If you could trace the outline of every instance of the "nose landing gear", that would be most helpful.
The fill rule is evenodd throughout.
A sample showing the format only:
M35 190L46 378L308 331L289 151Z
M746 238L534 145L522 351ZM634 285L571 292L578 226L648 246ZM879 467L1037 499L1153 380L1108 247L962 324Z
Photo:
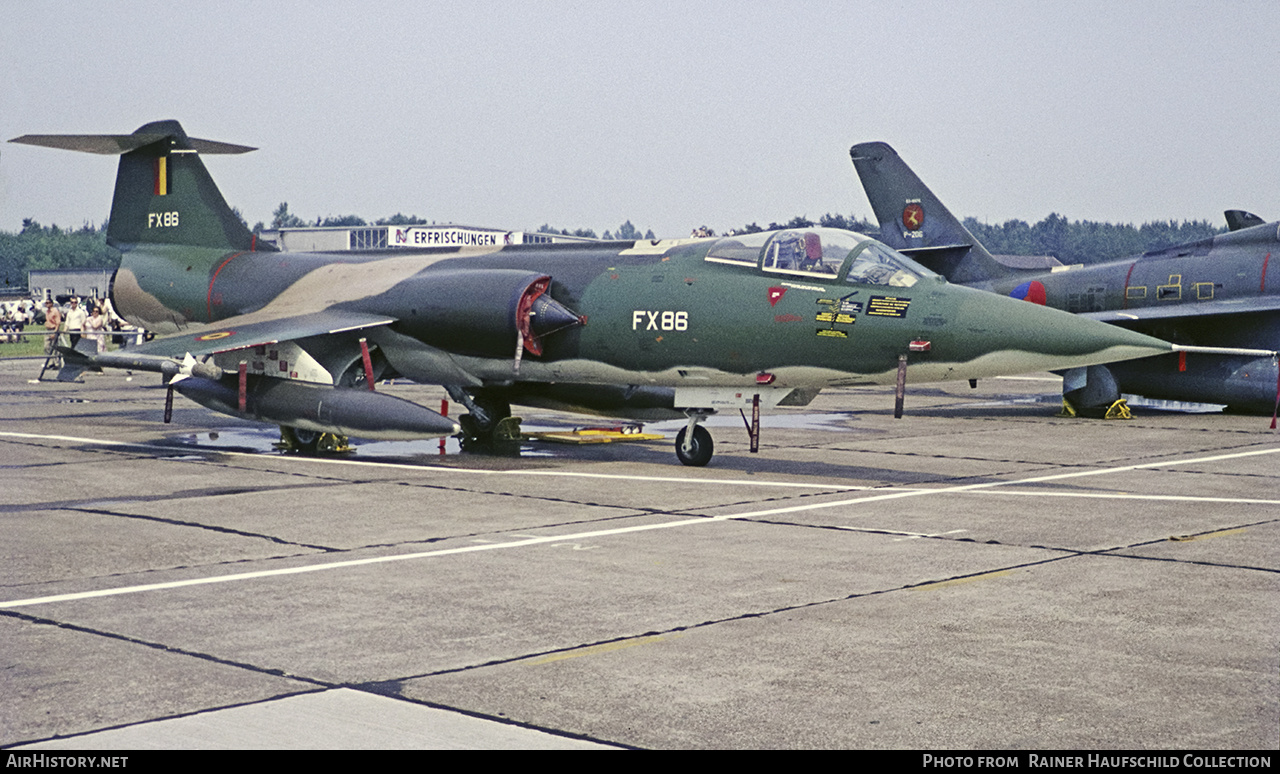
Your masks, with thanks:
M689 419L688 425L680 430L676 437L675 446L676 454L681 463L687 466L701 467L707 465L714 453L714 444L708 431L699 424L712 412L704 410L689 409L685 412Z

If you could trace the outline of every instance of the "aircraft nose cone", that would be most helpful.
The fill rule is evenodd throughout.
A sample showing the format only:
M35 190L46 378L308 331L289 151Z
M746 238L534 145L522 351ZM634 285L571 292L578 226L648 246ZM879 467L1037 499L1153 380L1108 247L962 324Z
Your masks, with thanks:
M976 348L970 365L989 373L970 376L1022 373L1078 367L1146 357L1171 351L1171 344L1156 338L1054 309L1006 297L983 293L968 299L962 308L957 333L961 346L971 345ZM982 349L988 350L986 354L977 353Z
M543 336L576 325L582 324L583 318L576 314L548 295L543 294L534 301L531 316L531 327L536 336Z

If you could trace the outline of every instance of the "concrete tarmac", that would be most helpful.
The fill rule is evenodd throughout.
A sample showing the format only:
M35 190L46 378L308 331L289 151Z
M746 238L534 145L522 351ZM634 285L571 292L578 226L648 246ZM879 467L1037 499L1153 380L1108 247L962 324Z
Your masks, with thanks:
M1002 748L1272 748L1280 737L1280 437L1263 417L1137 409L1131 422L1056 418L1058 384L1049 376L910 387L904 419L892 419L892 388L829 390L808 407L765 418L760 453L751 455L739 416L710 423L717 454L707 469L681 467L671 445L680 423L649 425L669 440L592 446L526 445L518 458L438 451L436 441L362 444L349 458L309 459L275 452L276 432L204 410L178 396L171 425L162 424L164 393L155 374L88 374L83 384L33 383L42 360L6 360L0 374L0 746L26 748ZM583 417L524 409L525 428L597 424ZM440 389L396 383L387 392L438 407Z

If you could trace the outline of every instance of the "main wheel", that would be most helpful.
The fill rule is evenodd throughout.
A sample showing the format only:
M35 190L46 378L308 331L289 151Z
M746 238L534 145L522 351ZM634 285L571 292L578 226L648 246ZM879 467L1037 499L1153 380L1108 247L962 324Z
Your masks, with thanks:
M317 453L322 433L289 426L281 426L282 442L289 446L291 450L309 456L313 456Z
M682 428L677 435L675 445L677 456L683 465L699 467L707 465L713 455L714 445L711 437L708 431L700 425L695 425L689 451L685 453L684 444L688 428Z
M488 442L493 440L494 431L503 420L511 416L510 404L505 401L497 400L488 397L476 396L473 400L478 411L462 415L459 419L459 423L463 430L464 434L468 437Z
M281 426L281 441L279 446L287 451L309 456L351 453L353 451L347 436L333 433L312 431L290 426Z

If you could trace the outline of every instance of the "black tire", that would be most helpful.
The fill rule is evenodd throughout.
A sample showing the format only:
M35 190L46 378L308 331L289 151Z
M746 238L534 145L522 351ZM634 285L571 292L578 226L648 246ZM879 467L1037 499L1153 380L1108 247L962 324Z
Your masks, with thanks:
M483 413L483 420L480 415L470 413L462 415L459 419L459 423L467 437L483 441L492 441L494 430L501 421L511 416L511 410L509 402L478 396L473 399L476 405Z
M677 456L681 463L687 466L701 467L707 465L713 455L714 445L709 433L703 426L695 425L693 429L693 435L691 447L687 455L684 451L684 442L688 428L682 428L677 435L675 444Z
M313 456L319 452L319 444L322 433L288 426L282 426L282 435L287 443L291 444L294 450L304 455Z

